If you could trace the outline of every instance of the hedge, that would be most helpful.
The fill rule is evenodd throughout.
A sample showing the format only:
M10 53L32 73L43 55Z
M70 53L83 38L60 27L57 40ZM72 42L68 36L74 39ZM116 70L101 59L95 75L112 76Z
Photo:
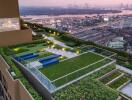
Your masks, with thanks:
M118 97L119 93L117 92L116 92L108 87L104 85L100 82L99 81L88 78L84 78L86 79L83 79L71 85L66 87L66 88L59 91L54 94L54 96L55 100L116 100Z

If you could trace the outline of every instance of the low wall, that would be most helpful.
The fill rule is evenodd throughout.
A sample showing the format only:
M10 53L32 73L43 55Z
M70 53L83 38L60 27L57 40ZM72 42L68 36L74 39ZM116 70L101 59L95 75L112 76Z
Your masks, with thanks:
M23 85L18 79L16 80L14 80L8 70L10 67L6 62L0 54L0 69L1 75L4 81L4 84L2 85L5 85L7 90L7 94L11 97L11 100L33 100L32 96L30 95L28 91L27 91Z

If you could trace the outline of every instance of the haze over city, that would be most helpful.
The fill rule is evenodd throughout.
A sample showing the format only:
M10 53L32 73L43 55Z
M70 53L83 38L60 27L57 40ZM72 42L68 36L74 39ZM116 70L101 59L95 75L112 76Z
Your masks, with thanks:
M57 6L62 7L66 7L72 5L83 5L87 4L89 6L96 6L103 7L110 6L114 6L122 4L132 4L132 0L19 0L19 5L22 6L29 6L44 7L59 7Z

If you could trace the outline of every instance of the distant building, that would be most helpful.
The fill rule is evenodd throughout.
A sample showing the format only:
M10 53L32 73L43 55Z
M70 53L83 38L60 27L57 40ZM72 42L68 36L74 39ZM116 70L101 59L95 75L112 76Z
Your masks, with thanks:
M49 23L50 23L50 26L48 27L55 29L56 29L56 27L57 25L55 20L53 19L51 19Z
M109 41L107 45L108 47L116 49L123 49L125 44L125 40L124 42L123 37L119 37L112 39L112 41Z
M127 18L124 19L123 27L132 27L132 17L129 17Z

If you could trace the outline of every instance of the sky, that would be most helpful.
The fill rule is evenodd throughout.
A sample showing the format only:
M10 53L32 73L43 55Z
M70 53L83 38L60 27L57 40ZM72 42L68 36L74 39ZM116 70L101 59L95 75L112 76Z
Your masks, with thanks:
M47 7L50 6L48 7L54 6L52 7L58 6L62 6L60 7L64 6L63 7L73 4L71 5L83 5L87 3L88 4L94 6L109 6L120 5L121 3L126 4L132 4L132 0L19 0L19 5L22 6L30 6L43 7Z

